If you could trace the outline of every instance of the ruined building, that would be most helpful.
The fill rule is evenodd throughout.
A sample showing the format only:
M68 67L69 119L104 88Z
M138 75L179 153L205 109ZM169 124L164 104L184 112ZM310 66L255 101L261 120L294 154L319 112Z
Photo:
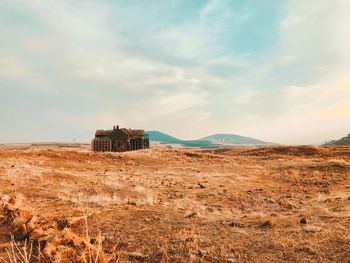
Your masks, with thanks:
M107 151L118 152L136 150L149 148L149 139L148 134L144 134L144 130L136 130L123 128L119 128L119 126L113 126L113 130L97 130L95 134L95 138L92 140L91 145L93 151Z

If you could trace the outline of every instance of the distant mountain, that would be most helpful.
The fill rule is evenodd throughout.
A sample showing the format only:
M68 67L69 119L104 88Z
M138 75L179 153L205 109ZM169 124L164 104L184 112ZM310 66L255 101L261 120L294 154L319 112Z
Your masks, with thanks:
M187 147L191 147L210 148L215 147L215 145L209 140L182 140L169 135L161 132L159 131L147 131L145 132L149 135L150 141L155 141L166 144L178 144Z
M217 144L236 144L243 145L241 144L248 145L271 145L275 143L273 143L267 142L252 138L233 134L215 134L210 136L202 138L202 140L209 140Z
M348 136L342 138L339 140L333 140L326 143L323 145L340 145L338 146L345 145L350 145L350 134L346 135Z
M187 147L211 148L229 147L236 145L272 145L273 143L266 142L252 138L231 134L217 134L206 137L201 139L195 140L182 140L161 132L159 131L147 131L146 133L149 135L150 141L155 141L166 144L178 144Z
M155 141L172 144L179 143L179 144L183 141L179 139L178 139L167 134L163 133L159 131L146 131L146 132L149 136L150 141Z

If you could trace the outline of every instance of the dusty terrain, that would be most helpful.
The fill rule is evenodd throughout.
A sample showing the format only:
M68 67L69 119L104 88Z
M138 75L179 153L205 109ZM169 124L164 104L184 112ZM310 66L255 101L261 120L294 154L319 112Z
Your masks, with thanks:
M103 239L102 246L111 262L190 262L350 262L350 147L280 147L253 149L206 150L161 148L122 153L92 153L87 145L58 147L54 145L0 145L0 196L16 196L16 203L22 208L32 211L37 217L56 222L65 222L62 227L68 227L78 235L85 235L86 221L90 236L98 236L99 231ZM0 257L9 262L6 252L10 249L12 225L0 216ZM18 246L24 243L19 240Z

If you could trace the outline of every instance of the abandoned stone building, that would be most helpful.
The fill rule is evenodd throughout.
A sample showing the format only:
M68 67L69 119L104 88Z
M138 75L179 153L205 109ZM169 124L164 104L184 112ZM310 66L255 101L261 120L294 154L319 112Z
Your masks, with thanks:
M119 126L113 126L113 130L97 130L95 134L95 138L91 141L91 147L93 151L105 151L118 152L145 149L149 148L149 139L148 134L145 134L144 130L136 130L123 128L119 128Z

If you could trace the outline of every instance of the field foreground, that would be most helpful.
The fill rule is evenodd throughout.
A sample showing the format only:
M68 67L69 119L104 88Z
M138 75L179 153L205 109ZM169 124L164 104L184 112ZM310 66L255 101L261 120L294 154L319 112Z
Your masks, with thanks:
M3 208L8 204L0 217L0 258L9 263L13 252L22 251L26 237L34 241L31 262L54 260L64 262L64 257L76 260L69 251L83 255L84 249L88 247L87 262L101 261L120 262L207 262L350 262L350 147L277 147L253 149L229 149L207 150L161 148L122 153L92 153L88 146L60 147L53 145L22 146L1 145L0 150L0 192ZM67 237L69 228L72 242L53 242L57 235ZM104 250L99 253L91 253L97 243ZM28 217L29 212L31 218L23 223L19 217ZM37 253L38 244L45 253ZM51 258L47 256L49 244ZM11 232L16 240L11 242ZM89 239L88 244L83 243L83 239Z

